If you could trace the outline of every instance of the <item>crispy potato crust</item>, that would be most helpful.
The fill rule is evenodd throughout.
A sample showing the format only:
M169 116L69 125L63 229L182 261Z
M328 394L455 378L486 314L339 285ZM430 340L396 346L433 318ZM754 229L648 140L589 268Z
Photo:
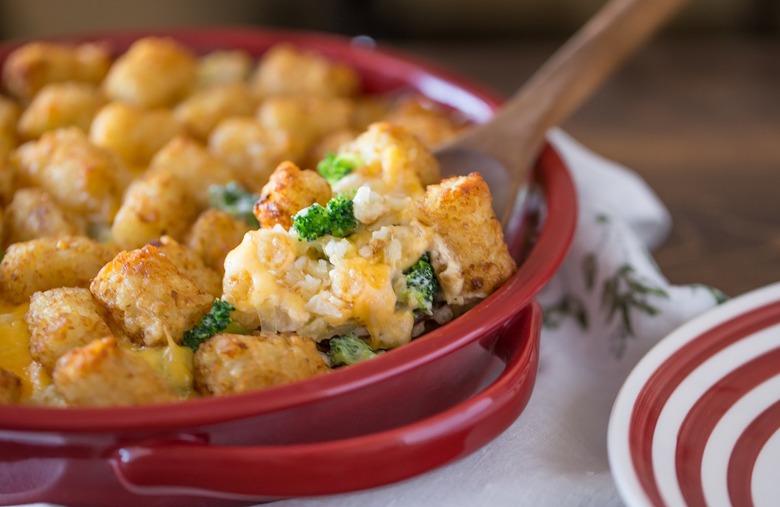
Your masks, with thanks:
M121 347L113 336L91 341L88 345L71 350L57 361L53 375L54 384L68 406L89 407L127 406L144 404L161 403L176 401L177 397L158 372L144 359Z
M56 238L41 238L8 246L0 265L0 282L4 296L10 303L19 304L27 302L35 292L61 287L87 287L100 269L115 256L118 250L115 246L103 244L82 236Z
M254 213L263 228L271 228L277 224L288 230L292 224L292 216L299 211L315 203L325 205L332 196L330 185L317 172L310 170L301 170L294 163L286 162L279 165L272 174L268 182L261 191L260 198L255 205Z
M196 388L202 393L219 396L243 392L287 383L307 378L327 372L328 368L322 356L318 351L313 340L295 335L266 333L258 335L246 335L220 334L213 337L200 346L194 358Z
M141 345L151 346L166 345L169 336L177 343L181 342L184 331L194 326L204 314L208 312L214 297L203 291L188 277L180 271L164 252L151 244L139 249L121 252L101 269L90 285L90 291L107 311L129 339Z
M475 299L486 297L511 276L516 267L503 238L502 228L491 207L491 196L488 186L479 173L472 173L467 176L444 179L441 184L429 186L420 205L421 221L433 228L438 237L432 252L432 263L443 288L446 300L449 304L463 305Z
M102 311L87 288L58 288L35 293L31 299L30 307L24 318L30 331L30 353L32 358L40 363L51 373L58 358L72 349L89 344L92 340L109 336L111 332L104 319Z
M214 209L208 209L201 214L193 225L188 235L186 243L189 248L198 254L205 264L217 272L221 277L224 273L224 262L228 253L240 244L245 233L252 229L244 221L234 218L222 211Z

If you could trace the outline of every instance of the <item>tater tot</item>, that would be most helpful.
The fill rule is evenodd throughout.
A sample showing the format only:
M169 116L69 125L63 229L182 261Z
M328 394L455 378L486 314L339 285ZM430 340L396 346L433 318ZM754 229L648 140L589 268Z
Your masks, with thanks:
M149 174L161 171L171 175L177 179L189 198L193 200L198 210L204 209L209 206L208 189L211 185L224 185L237 179L237 171L233 167L214 156L202 145L196 141L186 136L179 136L167 143L153 158L149 167Z
M115 247L99 243L86 237L43 238L9 245L0 264L0 281L4 297L13 304L19 304L27 301L36 292L59 287L87 287L92 279L106 263L112 259L117 252Z
M210 308L215 297L200 290L194 282L180 271L166 255L153 245L147 245L139 249L121 252L101 269L90 285L90 291L109 313L112 319L132 341L140 345L152 346L165 345L169 337L177 343L181 342L184 331L193 327Z
M119 207L123 191L132 177L130 172L118 156L110 151L90 143L85 134L75 126L44 133L39 140L26 143L18 148L10 158L17 168L17 173L24 180L44 189L61 205L70 211L82 215L93 223L110 223Z
M262 126L269 130L286 132L295 138L303 141L306 149L323 136L334 131L350 127L352 120L354 107L351 100L340 98L316 97L271 97L263 101L257 111L257 119Z
M0 205L6 205L10 203L12 199L16 184L15 172L7 159L1 156L0 157Z
M49 84L42 88L22 114L18 124L19 135L24 139L37 139L45 132L63 127L76 126L86 133L96 113L105 104L105 99L96 86L90 83L64 82Z
M85 228L83 223L65 210L44 190L35 187L21 189L14 193L12 201L5 210L4 221L6 244L10 244L45 237L79 236L85 234Z
M238 82L213 86L195 93L176 106L174 113L177 120L187 129L188 133L202 140L206 140L213 129L223 119L234 116L252 116L257 106L256 100L245 83Z
M47 84L68 81L74 81L98 84L105 76L111 63L111 56L107 47L101 44L89 43L75 45L58 43L34 42L22 46L11 53L6 60L3 70L3 84L13 95L24 103L28 102L40 90Z
M109 336L111 332L103 317L101 309L87 288L69 288L62 287L34 293L31 299L29 309L25 316L25 321L30 331L30 354L33 359L43 365L50 373L53 369L58 358L74 348L86 345L96 339Z
M218 396L239 393L300 380L330 371L312 339L290 334L263 333L258 336L248 335L219 334L206 341L197 351L194 358L194 371L196 388L202 393Z
M238 50L220 50L213 51L199 58L197 66L197 75L196 79L198 88L202 88L246 81L250 74L252 69L253 63L252 57L246 52Z
M472 173L467 176L447 178L441 184L429 186L420 205L420 220L431 227L437 236L433 246L431 260L448 303L462 305L477 299L486 297L511 276L516 267L504 241L501 225L492 208L490 191L486 183L479 173Z
M172 262L181 273L190 278L200 290L208 294L214 298L220 296L222 291L222 278L219 273L206 265L197 253L186 246L176 241L172 238L168 236L164 236L157 240L149 243L154 246Z
M87 345L73 349L60 358L57 363L52 378L57 390L63 397L67 406L85 407L130 406L144 404L173 402L178 398L157 370L143 358L119 346L115 337L106 337L91 342Z
M22 383L20 378L12 372L2 368L0 368L0 404L17 404L20 398L22 391Z
M435 107L429 101L417 97L404 100L398 103L393 110L387 117L385 121L401 126L415 135L429 148L433 148L453 138L465 128L465 123L460 123L453 121L452 115L440 108Z
M16 134L17 123L21 113L20 107L13 101L0 95L0 167L8 155L17 144L17 132Z
M99 111L93 120L89 133L90 140L96 145L112 150L120 156L127 165L134 169L145 169L156 152L177 135L183 132L183 128L169 109L160 109L150 110L120 102L113 102L108 104Z
M315 203L325 205L332 196L330 186L327 181L316 172L311 170L301 170L294 163L286 162L279 165L261 191L260 198L255 205L254 213L263 228L271 228L277 224L288 230L292 225L292 216L301 210Z
M315 53L298 50L288 44L279 44L271 49L264 55L251 79L252 87L259 96L264 97L271 95L301 95L331 97L355 95L360 87L360 79L358 73L348 65L330 60Z
M138 248L149 242L167 234L178 240L182 239L185 233L197 216L196 204L189 196L180 180L168 171L157 170L136 180L129 186L121 207L117 213L111 228L111 239L124 249Z
M111 67L104 83L105 90L109 98L148 108L172 106L188 94L195 81L197 62L194 53L186 47L170 38L147 37L136 41Z
M258 191L267 181L271 173L278 164L285 160L298 160L302 157L305 147L302 141L285 132L266 129L254 119L237 117L227 119L219 123L210 135L208 144L210 152L236 169L236 174L242 184L251 191Z
M245 233L252 229L244 221L237 219L220 210L208 209L201 214L193 225L187 237L186 243L189 248L198 254L205 264L218 272L220 276L224 274L224 260L228 253L240 243Z

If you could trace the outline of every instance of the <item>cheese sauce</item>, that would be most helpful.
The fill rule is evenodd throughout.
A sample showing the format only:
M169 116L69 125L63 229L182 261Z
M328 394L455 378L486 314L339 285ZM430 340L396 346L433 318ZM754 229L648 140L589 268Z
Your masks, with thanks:
M0 367L16 374L22 380L22 399L28 399L34 391L46 387L50 382L50 378L39 368L35 368L29 352L30 334L24 318L29 306L28 304L14 306L3 304L0 308Z

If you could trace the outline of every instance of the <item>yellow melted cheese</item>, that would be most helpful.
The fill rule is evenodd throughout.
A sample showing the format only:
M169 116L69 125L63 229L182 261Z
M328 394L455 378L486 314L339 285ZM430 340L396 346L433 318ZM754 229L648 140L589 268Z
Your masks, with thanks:
M14 373L22 380L22 400L27 400L43 390L51 384L51 378L42 367L33 361L29 351L30 335L24 317L28 309L28 303L18 306L0 305L0 367ZM128 350L140 355L154 367L181 397L194 397L193 382L193 353L191 349L177 345L170 337L168 346L153 348L139 348L128 346Z
M131 349L150 364L159 372L176 393L183 397L188 398L194 396L193 383L193 352L190 348L178 345L168 335L168 344L164 347L148 347Z
M27 399L34 393L50 384L51 380L42 368L36 368L30 355L29 348L30 334L24 318L29 306L27 303L19 306L0 305L0 367L16 374L22 380L22 399Z

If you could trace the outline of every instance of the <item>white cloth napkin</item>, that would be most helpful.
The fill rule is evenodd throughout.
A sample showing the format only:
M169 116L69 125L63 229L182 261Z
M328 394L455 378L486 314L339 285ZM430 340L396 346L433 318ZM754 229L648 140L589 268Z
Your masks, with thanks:
M650 189L636 174L587 150L559 129L550 133L550 138L570 167L579 194L579 219L572 248L562 267L538 299L546 310L537 383L527 408L509 429L482 449L461 460L400 483L365 491L327 497L293 499L274 504L280 507L454 506L606 506L622 504L610 475L606 447L607 424L612 404L622 383L634 365L657 341L677 326L718 303L723 295L705 286L671 286L660 272L648 251L661 243L671 227L670 215Z

